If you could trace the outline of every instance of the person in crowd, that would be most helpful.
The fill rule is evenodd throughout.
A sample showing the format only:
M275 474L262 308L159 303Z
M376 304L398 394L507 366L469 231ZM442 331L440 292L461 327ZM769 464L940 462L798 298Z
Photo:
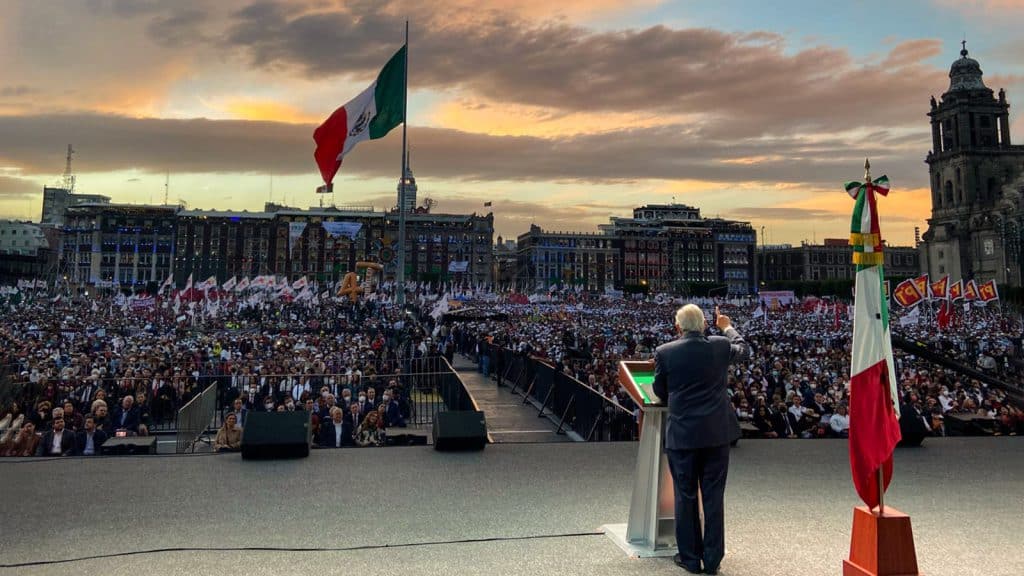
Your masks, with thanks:
M386 417L386 427L390 428L394 427L405 428L408 424L402 412L402 408L396 396L398 391L395 387L382 395L382 401L386 407L385 411Z
M91 412L94 416L95 421L97 428L106 432L109 438L114 432L114 425L108 413L108 408L106 403L102 398L98 398L93 401L91 408Z
M829 420L829 426L832 436L839 438L847 438L849 434L849 420L847 408L846 404L840 404L835 414L833 414Z
M356 428L351 424L351 420L346 418L342 413L341 407L334 406L330 413L330 419L320 424L320 437L319 446L326 448L339 448L354 445L353 436Z
M76 441L76 449L75 454L82 456L91 456L99 454L101 446L105 443L108 437L106 433L102 430L97 428L95 417L91 414L87 414L83 420L83 429L77 434Z
M767 406L763 403L757 406L753 419L753 422L764 438L778 438L778 433L774 431L770 412Z
M65 429L65 422L62 414L53 418L51 430L44 433L38 445L36 454L39 456L68 456L72 454L75 448L76 442L75 436L73 432Z
M238 429L242 429L245 424L246 417L248 410L245 406L241 397L236 397L232 402L232 411L227 414L235 416L235 425ZM227 415L225 417L226 420Z
M128 394L123 397L120 405L116 408L111 416L112 425L114 426L115 431L122 430L126 432L130 435L136 435L140 433L141 419L141 414L139 409L135 404L135 400L133 394Z
M37 449L40 439L36 432L35 424L30 420L25 420L22 425L16 436L4 447L0 453L5 456L32 456L36 454Z
M229 412L225 418L224 423L218 431L214 443L214 451L221 452L237 451L241 449L242 429L238 426L237 417L234 412Z
M383 431L379 425L379 413L372 409L365 417L362 423L356 431L356 444L361 447L376 446L382 446L384 442Z
M63 403L63 416L65 424L65 428L76 434L81 430L84 424L84 420L81 414L78 413L73 402L69 399Z

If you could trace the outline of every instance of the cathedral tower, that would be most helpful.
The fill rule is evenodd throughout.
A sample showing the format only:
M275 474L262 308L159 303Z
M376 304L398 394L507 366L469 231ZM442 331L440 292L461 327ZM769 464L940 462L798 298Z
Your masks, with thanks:
M1024 146L1012 146L1009 125L1009 107L1004 90L1000 89L997 95L983 83L981 64L969 57L965 42L960 58L953 62L949 74L950 86L938 102L932 96L929 114L932 131L932 148L926 159L929 169L932 210L922 246L921 265L934 279L949 274L953 280L974 278L980 282L994 278L1001 284L1021 285L1022 223L1021 193L1024 189Z

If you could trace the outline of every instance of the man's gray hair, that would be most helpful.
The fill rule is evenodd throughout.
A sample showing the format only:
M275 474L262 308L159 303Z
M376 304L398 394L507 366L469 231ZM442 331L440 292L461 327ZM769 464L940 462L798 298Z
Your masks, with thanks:
M705 317L703 312L696 304L687 304L677 310L675 317L676 325L684 332L703 332L705 328Z

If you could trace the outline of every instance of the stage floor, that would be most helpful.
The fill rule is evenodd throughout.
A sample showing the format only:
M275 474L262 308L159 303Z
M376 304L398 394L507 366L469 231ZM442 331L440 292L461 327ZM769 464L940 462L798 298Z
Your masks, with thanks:
M628 559L606 536L594 533L602 524L625 522L636 443L491 445L479 453L438 453L427 447L314 451L308 460L245 462L237 455L155 456L60 460L0 461L0 565L0 575L98 573L108 576L144 574L370 574L379 575L504 574L615 575L682 574L669 559ZM845 441L744 441L733 452L727 495L727 552L721 575L836 575L847 552L853 505L858 504L849 476ZM929 440L924 448L897 451L896 478L886 501L912 517L920 570L930 576L946 574L989 576L1024 574L1024 442L1014 437ZM169 548L187 549L27 566L10 565ZM248 547L291 548L304 550L241 550Z

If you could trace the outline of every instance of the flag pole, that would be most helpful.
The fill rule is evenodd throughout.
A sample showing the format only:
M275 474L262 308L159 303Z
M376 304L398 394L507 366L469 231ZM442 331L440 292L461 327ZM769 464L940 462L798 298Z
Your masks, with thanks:
M398 305L404 305L405 301L405 274L406 258L405 197L407 162L406 150L407 142L407 105L408 79L409 23L406 19L405 26L405 55L403 87L403 119L401 172L399 190L399 208L398 267L396 271L396 287L395 298Z

